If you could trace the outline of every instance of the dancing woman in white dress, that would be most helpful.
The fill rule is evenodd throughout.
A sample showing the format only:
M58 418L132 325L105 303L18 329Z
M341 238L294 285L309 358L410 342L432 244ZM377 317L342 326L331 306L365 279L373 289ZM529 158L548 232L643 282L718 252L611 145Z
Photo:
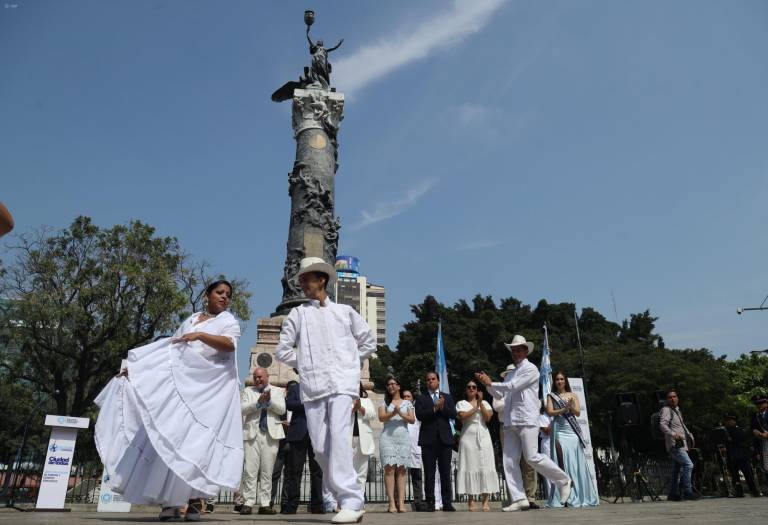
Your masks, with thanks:
M101 409L96 424L95 435L96 447L112 482L113 489L134 504L159 504L164 507L159 519L164 520L180 516L179 508L191 499L216 497L220 490L238 490L243 467L243 449L240 400L235 350L240 334L239 323L227 309L231 301L232 288L230 282L215 281L205 289L205 310L189 317L171 338L165 338L130 351L119 376L111 380L95 400ZM186 517L188 521L199 521L200 507L193 504L188 506Z

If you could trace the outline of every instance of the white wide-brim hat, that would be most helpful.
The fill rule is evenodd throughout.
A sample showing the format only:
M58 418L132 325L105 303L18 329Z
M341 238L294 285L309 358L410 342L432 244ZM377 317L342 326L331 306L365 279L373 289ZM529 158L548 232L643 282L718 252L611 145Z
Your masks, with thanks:
M317 272L323 273L328 276L328 280L326 288L332 288L337 279L337 276L335 268L320 257L306 257L300 261L300 268L296 278L299 279L303 274Z
M507 365L506 369L500 373L501 378L503 379L512 371L517 367L513 364L508 364L510 365Z
M504 343L507 348L511 351L513 347L524 346L528 347L528 353L533 352L534 344L526 341L524 337L520 335L515 335L513 338L511 343Z

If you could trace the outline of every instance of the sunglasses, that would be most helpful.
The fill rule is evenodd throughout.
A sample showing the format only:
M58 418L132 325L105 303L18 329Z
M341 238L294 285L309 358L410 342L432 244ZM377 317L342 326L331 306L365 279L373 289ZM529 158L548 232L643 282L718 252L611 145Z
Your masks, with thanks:
M475 385L467 385L466 389L470 389L475 390L477 389L477 386Z

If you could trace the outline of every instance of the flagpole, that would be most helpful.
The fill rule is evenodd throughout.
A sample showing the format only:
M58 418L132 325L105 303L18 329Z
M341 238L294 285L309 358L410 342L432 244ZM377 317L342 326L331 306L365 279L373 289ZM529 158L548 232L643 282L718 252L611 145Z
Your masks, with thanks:
M576 310L576 306L574 303L574 318L576 330L577 342L579 350L580 356L580 362L581 372L584 388L584 393L586 397L587 385L587 381L585 368L583 347L581 343L577 312Z

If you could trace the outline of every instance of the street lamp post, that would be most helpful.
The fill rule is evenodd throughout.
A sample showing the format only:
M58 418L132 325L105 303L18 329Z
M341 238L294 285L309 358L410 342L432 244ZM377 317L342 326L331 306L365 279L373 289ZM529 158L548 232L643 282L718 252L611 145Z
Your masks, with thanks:
M746 311L755 311L768 310L768 306L765 305L768 300L768 294L764 299L760 306L756 307L740 307L736 309L737 316L741 314Z

